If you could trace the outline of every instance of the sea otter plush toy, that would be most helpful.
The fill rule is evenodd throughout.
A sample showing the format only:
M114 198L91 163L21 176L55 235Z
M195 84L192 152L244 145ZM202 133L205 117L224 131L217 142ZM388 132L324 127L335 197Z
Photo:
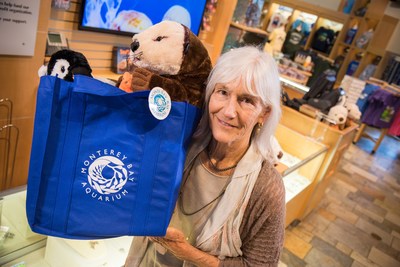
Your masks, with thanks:
M133 77L129 77L126 73L120 77L117 86L126 91L131 92L142 90L150 90L155 87L160 87L167 91L173 101L187 101L195 106L202 107L206 82L212 67L208 52L197 36L192 33L188 28L179 23L171 21L163 21L133 36L131 45L130 60L132 64L130 73ZM127 83L131 82L130 89L126 87Z

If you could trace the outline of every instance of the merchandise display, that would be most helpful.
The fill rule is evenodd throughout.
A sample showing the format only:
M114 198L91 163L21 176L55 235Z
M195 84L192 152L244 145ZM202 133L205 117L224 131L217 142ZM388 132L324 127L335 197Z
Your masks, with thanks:
M389 128L391 125L395 117L395 115L400 108L400 96L389 91L383 89L379 89L372 92L368 98L368 104L365 110L362 115L361 119L362 123L379 128Z
M340 84L340 88L341 88L345 91L346 97L346 104L355 104L362 96L362 91L365 90L366 85L366 81L351 76L345 75Z
M324 53L329 53L335 38L336 33L331 29L326 28L324 27L320 27L315 33L314 38L312 44L312 48Z
M367 65L360 75L359 78L359 79L363 80L367 80L374 75L374 74L379 63L381 59L381 57L380 56L376 56L372 63Z
M263 5L263 1L251 0L246 10L245 17L245 24L250 27L256 27L259 25L260 15L261 17L261 12L259 4Z
M355 37L358 30L358 25L357 23L355 24L347 31L346 36L344 42L347 44L351 44L353 41L354 37Z
M400 85L400 56L393 56L389 61L382 75L382 80L383 80L390 84L392 83L395 84Z
M287 34L283 47L282 52L288 56L289 58L293 59L296 52L297 51L301 49L301 43L305 35L304 34L302 30L302 26L300 25L295 28L296 29L291 29Z
M356 72L358 67L359 67L360 63L361 60L364 54L361 52L356 54L356 58L351 61L350 62L347 68L346 75L350 75L351 76Z
M379 85L371 84L367 83L361 93L359 97L356 101L357 101L356 103L362 113L366 110L368 103L368 97L374 92L380 88L380 86Z
M271 32L275 29L279 27L280 25L285 23L286 21L285 17L280 12L273 14L270 20L270 22L267 28L267 32Z
M372 38L374 33L373 29L369 29L369 30L365 32L357 39L355 43L356 47L361 48L365 48L368 44L369 42Z
M276 28L272 31L268 37L268 41L265 45L263 50L268 52L272 55L275 55L273 54L281 51L281 50L287 35L285 30L285 26L286 25L282 24L277 28Z

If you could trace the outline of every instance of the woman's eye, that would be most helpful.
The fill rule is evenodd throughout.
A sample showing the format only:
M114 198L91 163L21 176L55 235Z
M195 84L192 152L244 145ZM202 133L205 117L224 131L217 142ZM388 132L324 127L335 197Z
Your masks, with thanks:
M252 99L248 98L242 98L241 101L247 104L253 104L254 102Z
M165 38L165 36L159 36L154 40L157 41L158 41L158 42Z

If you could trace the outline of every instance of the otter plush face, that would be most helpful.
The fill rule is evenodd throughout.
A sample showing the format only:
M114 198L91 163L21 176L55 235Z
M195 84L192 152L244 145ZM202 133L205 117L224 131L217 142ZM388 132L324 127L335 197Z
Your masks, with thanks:
M132 40L130 58L135 66L147 69L161 75L177 75L181 68L183 60L186 41L185 38L185 30L184 26L178 23L170 21L164 21L149 28L144 31L133 36Z

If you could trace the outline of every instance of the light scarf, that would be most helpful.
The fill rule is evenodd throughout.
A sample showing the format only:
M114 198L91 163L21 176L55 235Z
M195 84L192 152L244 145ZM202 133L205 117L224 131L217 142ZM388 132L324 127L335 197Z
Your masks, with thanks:
M262 166L263 159L261 155L256 151L254 146L252 144L238 164L235 170L230 183L227 187L225 192L203 229L197 237L195 246L201 250L212 255L217 255L221 260L227 257L236 257L242 255L241 247L242 243L240 236L239 229L243 219L243 216L255 184ZM139 266L145 254L153 252L147 251L149 239L145 237L135 237L130 250L127 260L128 266ZM194 145L189 149L185 166L185 179L187 179L187 169L194 161L199 154L205 149L209 142L210 137L201 142ZM185 261L183 266L188 267L195 266ZM156 249L153 245L151 249Z
M242 245L239 230L245 210L262 166L263 159L260 154L256 151L252 144L239 162L235 170L231 180L224 194L196 240L195 246L203 251L213 255L218 255L219 260L227 257L236 257L242 255L241 247ZM192 148L188 154L188 164L185 165L189 167L191 163L199 154L205 148L204 143L209 144L205 142L196 148ZM189 262L185 262L184 267L192 266Z

